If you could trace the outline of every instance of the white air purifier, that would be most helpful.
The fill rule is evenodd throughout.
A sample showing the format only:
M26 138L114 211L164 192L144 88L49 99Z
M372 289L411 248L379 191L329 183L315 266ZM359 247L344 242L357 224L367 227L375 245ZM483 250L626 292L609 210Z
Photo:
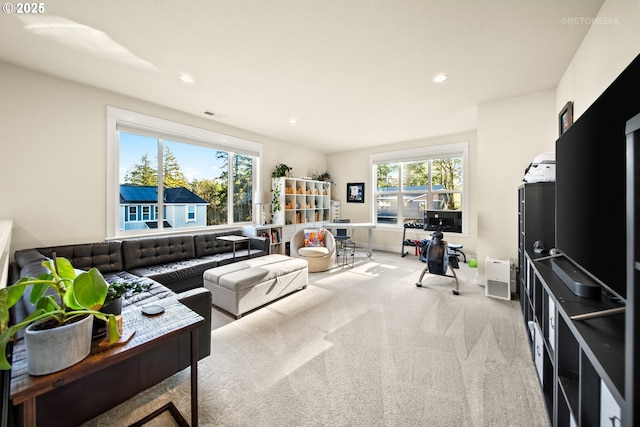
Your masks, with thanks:
M510 278L510 262L508 258L497 258L487 257L485 261L485 296L509 300L511 299Z

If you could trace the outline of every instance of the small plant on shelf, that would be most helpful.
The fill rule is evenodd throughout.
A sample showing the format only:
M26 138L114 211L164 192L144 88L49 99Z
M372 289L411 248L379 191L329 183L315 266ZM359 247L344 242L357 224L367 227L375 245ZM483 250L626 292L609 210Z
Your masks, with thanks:
M328 171L325 171L314 177L315 180L320 181L333 182L331 177Z
M288 166L288 165L282 163L275 165L275 170L273 171L272 176L274 178L285 177L289 177L293 168Z

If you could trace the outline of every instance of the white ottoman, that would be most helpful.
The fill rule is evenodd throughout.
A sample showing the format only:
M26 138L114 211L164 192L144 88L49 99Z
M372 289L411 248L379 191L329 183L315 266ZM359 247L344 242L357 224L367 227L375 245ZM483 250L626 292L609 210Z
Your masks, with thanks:
M234 315L237 319L247 312L276 300L297 290L306 288L308 281L308 264L306 260L278 254L273 254L246 260L209 269L203 273L204 287L210 290L212 294L212 304Z

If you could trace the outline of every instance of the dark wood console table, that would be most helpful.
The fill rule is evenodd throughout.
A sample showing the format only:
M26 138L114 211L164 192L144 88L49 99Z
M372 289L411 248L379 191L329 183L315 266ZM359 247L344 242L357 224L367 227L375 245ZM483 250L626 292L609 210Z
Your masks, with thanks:
M190 366L191 370L191 427L198 427L197 388L197 328L205 321L202 317L178 301L174 297L152 302L165 307L164 313L154 316L143 315L139 307L129 306L123 312L123 328L125 332L135 329L135 334L125 344L103 349L98 347L98 343L94 342L91 353L88 357L79 363L62 371L43 376L32 376L28 374L24 346L21 341L14 347L10 396L13 406L21 405L24 426L36 426L36 398L47 393L55 393L57 388L98 373L120 362L137 356L149 350L157 347L181 334L189 332L191 340Z

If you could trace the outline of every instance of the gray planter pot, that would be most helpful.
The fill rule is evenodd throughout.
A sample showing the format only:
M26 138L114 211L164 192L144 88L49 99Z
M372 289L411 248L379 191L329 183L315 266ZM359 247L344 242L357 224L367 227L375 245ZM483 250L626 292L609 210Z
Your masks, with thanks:
M65 369L81 361L90 354L91 346L93 315L89 315L81 320L73 323L52 329L40 330L33 330L32 325L25 329L25 344L27 359L27 370L30 375L45 375Z

